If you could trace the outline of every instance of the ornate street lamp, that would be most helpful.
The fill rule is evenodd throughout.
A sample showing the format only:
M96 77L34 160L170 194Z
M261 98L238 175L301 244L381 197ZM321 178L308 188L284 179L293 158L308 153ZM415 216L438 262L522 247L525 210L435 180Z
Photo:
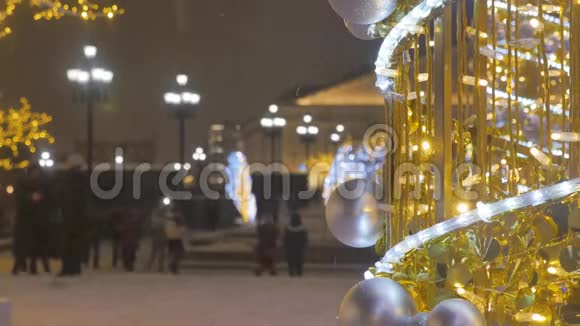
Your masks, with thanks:
M100 67L96 65L95 59L97 55L97 48L92 45L88 45L83 48L84 58L83 63L80 68L75 68L67 70L67 79L75 86L75 102L86 105L87 111L87 161L88 169L91 170L93 166L93 151L94 143L93 139L94 135L93 128L94 127L93 116L94 106L107 100L109 86L112 81L114 76L113 72Z
M343 140L343 134L345 129L344 125L340 124L338 124L335 129L336 130L332 132L330 136L331 143L333 144L333 148L334 152L333 155L335 154L337 150L339 145Z
M184 74L180 74L176 76L176 80L179 90L175 91L166 92L163 97L164 103L170 108L172 116L177 119L178 123L179 160L179 164L185 164L185 121L194 117L196 109L201 100L201 96L197 93L187 90L186 87L188 83L188 76Z
M266 135L270 137L271 153L271 161L273 164L276 160L276 141L280 139L283 129L286 125L286 119L277 115L279 110L278 106L274 104L269 106L267 115L260 120L260 124L265 131Z
M313 117L309 114L304 114L303 119L304 125L300 125L296 128L296 132L298 135L300 140L305 146L305 152L306 162L308 162L310 158L310 145L316 141L316 138L319 132L319 128L313 124Z

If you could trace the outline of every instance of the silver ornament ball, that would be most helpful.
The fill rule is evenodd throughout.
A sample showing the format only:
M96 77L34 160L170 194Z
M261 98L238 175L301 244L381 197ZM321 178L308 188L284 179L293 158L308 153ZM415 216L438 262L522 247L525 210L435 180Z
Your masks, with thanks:
M425 326L429 317L429 314L424 312L422 312L409 319L405 325L406 326Z
M357 248L363 248L373 246L380 237L384 227L384 222L378 211L377 201L370 188L371 183L361 179L352 179L338 186L331 194L327 203L326 210L326 221L330 231L336 239L346 245Z
M471 303L465 300L459 299L450 299L442 302L435 306L429 315L427 326L485 326L485 321L480 311Z
M328 0L331 6L339 16L355 24L371 24L376 23L385 19L393 13L397 7L397 0Z
M401 326L406 324L410 316L416 315L416 309L414 301L410 294L400 285L396 282L392 280L383 278L373 278L359 283L349 290L345 296L340 306L338 319L340 326Z
M372 40L380 37L374 29L374 24L369 25L365 24L356 24L345 20L345 25L352 35L359 39L364 40Z

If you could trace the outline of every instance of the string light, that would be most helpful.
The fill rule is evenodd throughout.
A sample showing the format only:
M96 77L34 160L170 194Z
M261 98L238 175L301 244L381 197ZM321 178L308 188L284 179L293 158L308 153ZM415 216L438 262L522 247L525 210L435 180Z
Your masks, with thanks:
M112 19L119 15L125 14L125 10L114 4L110 6L105 6L99 5L96 1L80 0L29 0L30 5L37 10L33 16L33 20L57 20L67 16L77 16L84 20L95 20L101 17ZM6 25L6 20L13 15L17 7L24 4L24 0L0 0L4 5L4 10L0 10L0 39L12 34L12 29Z

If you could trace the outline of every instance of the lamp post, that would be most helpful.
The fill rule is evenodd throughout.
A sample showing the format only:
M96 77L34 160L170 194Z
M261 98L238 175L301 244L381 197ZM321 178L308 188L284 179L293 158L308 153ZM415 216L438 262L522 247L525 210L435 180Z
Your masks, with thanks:
M50 168L54 166L54 161L51 157L51 156L50 152L45 151L43 152L42 152L39 160L38 161L39 166L45 168Z
M93 128L94 127L93 116L94 106L106 100L108 96L108 87L112 81L114 76L113 72L97 66L95 60L97 53L97 48L92 45L88 45L83 48L84 58L81 68L75 68L67 70L67 78L75 87L75 101L82 104L86 105L87 113L87 158L87 166L90 172L93 166L93 149L94 143L93 139L94 135Z
M310 158L310 145L315 142L317 136L319 132L319 128L315 125L314 125L312 121L313 119L311 115L305 114L303 118L304 125L300 125L296 128L296 132L298 135L301 141L305 146L305 152L306 162L308 162Z
M330 136L331 143L333 144L333 149L334 153L332 154L335 154L341 141L343 140L343 133L345 129L344 125L340 124L338 124L335 129L336 130L332 132Z
M164 103L170 107L171 113L178 121L178 131L179 153L179 164L185 164L185 120L193 117L195 113L195 109L201 101L201 96L197 93L192 92L187 90L186 87L188 83L188 76L184 74L180 74L176 76L176 81L179 87L179 91L174 91L166 92L163 97Z
M286 125L286 119L283 118L277 115L279 109L277 105L273 104L269 106L267 115L260 120L260 124L265 131L266 135L270 137L271 153L271 163L274 163L276 160L276 140L281 137L282 130Z
M196 162L198 167L198 170L201 174L201 170L203 163L207 159L207 155L205 153L203 148L201 147L197 147L195 150L195 151L192 156L192 159Z

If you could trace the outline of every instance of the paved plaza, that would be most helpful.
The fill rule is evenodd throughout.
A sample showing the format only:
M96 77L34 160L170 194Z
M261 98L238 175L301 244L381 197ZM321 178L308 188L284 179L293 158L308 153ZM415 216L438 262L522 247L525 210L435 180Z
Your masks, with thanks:
M90 272L78 279L64 281L47 275L35 277L27 275L12 277L4 270L0 278L0 297L10 298L13 306L13 326L180 326L184 325L208 326L234 325L238 326L335 325L336 312L342 297L347 290L360 279L358 275L326 275L320 274L307 276L302 279L291 279L284 275L256 278L246 271L190 271L178 276L140 273L130 274L119 272Z

